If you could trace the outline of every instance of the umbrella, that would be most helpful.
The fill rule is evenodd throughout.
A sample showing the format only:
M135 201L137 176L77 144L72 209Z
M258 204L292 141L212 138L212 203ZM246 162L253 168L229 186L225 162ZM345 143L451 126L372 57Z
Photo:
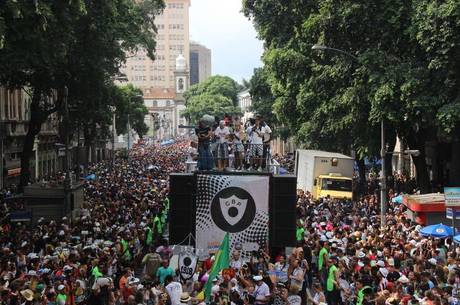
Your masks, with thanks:
M441 224L431 225L425 227L420 230L420 232L423 236L427 236L441 238L445 238L453 235L453 231L451 227L445 225Z
M396 203L401 204L403 203L403 195L399 195L391 199L392 201L392 203Z
M460 243L460 234L459 234L455 236L454 237L454 242L459 243Z
M96 179L96 175L95 174L91 174L87 176L86 175L85 180L92 181L90 180L95 180Z

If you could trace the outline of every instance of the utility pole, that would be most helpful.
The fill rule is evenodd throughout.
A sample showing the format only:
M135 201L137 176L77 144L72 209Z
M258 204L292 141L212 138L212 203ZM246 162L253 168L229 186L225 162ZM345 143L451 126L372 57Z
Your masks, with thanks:
M4 123L0 122L0 190L2 190L4 185L4 152L3 141L6 136L6 132Z
M381 165L382 169L381 184L380 194L381 224L381 228L384 228L385 224L386 204L387 195L386 192L386 170L385 172L386 164L385 160L386 158L386 153L385 132L384 120L382 116L381 121Z
M113 169L115 160L115 149L116 131L116 108L115 106L111 106L110 109L112 112L112 126L111 153L111 165L110 163L111 170Z
M65 155L64 159L65 163L64 165L65 175L64 185L65 207L65 211L67 215L71 211L69 193L70 195L71 185L70 168L69 163L70 159L69 144L69 121L68 98L68 89L66 85L64 88L64 101L63 99L64 105L64 122L65 144Z

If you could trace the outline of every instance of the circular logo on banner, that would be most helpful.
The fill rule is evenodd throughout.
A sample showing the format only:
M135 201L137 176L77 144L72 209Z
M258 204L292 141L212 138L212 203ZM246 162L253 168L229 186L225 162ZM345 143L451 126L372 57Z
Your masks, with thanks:
M220 229L226 232L234 233L242 231L248 227L254 219L256 212L256 208L254 200L250 194L244 189L237 187L229 187L220 191L213 199L211 205L211 215L214 222Z
M179 254L179 269L180 275L182 279L186 280L190 279L193 275L195 271L197 262L197 257L195 254L187 252L183 252Z

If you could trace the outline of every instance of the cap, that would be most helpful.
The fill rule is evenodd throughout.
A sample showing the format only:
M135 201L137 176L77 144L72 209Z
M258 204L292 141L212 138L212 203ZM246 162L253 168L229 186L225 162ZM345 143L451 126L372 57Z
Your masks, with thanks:
M435 266L436 264L437 266L437 260L435 258L431 258L429 259L428 260L428 261L430 264Z
M61 284L61 286L60 284L57 288L59 291L64 289L65 287L65 286Z
M253 277L254 281L262 281L263 279L263 277L259 275Z
M377 261L376 265L383 268L384 266L385 268L385 262L381 260Z
M394 259L393 258L389 258L388 261L387 260L389 266L394 266L395 264Z

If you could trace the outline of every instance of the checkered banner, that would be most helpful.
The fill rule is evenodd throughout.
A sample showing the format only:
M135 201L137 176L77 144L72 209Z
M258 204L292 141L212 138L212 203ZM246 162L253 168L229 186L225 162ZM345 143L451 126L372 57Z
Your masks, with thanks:
M231 249L243 249L243 256L248 256L250 252L256 250L261 246L265 246L268 241L268 230L269 176L251 176L197 175L196 223L196 247L208 251L214 252L218 250L226 232L230 233Z

